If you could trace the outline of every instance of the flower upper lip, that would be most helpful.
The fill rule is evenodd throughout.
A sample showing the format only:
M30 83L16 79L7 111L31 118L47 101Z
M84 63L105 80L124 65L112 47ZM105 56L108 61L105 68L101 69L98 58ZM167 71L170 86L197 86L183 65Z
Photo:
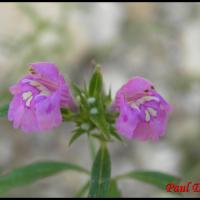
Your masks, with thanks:
M128 96L130 97L126 96L125 99L128 103L138 102L137 101L139 100L146 97L146 98L150 97L149 98L150 101L151 97L154 98L155 101L157 97L153 94L149 93L138 93L133 96ZM148 99L146 99L147 100L148 102Z
M36 78L38 82L39 82L44 85L49 89L51 90L55 90L59 88L59 85L56 83L52 81L49 81L45 79L41 78Z

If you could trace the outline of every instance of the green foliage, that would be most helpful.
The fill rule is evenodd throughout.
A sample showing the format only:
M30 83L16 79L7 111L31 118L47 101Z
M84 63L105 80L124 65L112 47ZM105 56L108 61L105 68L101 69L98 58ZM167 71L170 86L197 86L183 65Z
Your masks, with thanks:
M111 198L117 198L118 196L118 198L122 196L121 193L121 192L118 187L117 182L116 180L112 180L110 183L109 192L108 197Z
M95 108L97 109L97 113L94 114L94 113L90 115L90 120L94 123L96 127L98 127L104 136L105 138L110 139L109 130L109 125L106 120L106 105L104 104L103 97L104 96L103 89L103 80L102 75L100 70L100 66L97 65L93 74L90 81L89 86L89 93L90 97L94 97L97 103L96 102Z
M73 142L74 144L74 141L80 137L82 135L86 133L82 130L80 129L76 129L72 132L74 133L70 139L69 144L70 146Z
M71 170L84 173L88 173L87 170L86 170L79 166L71 163L59 162L52 161L48 161L46 162L41 162L35 163L22 167L13 170L5 175L0 176L0 193L2 193L6 192L11 189L17 187L25 186L28 184L34 183L34 182L44 178L49 177L56 174L60 172Z
M109 153L107 148L105 144L102 144L97 154L92 167L91 176L89 193L89 197L93 197L91 198L98 197L107 197L109 192L110 179L111 173L111 163Z
M0 107L0 117L4 117L7 116L8 108L9 108L9 104L6 104Z
M173 182L175 184L176 184L180 183L181 179L175 176L167 174L167 173L158 172L154 171L132 171L130 172L125 174L117 177L116 176L115 180L127 179L125 178L132 179L142 181L142 182L150 184L166 191L166 185Z
M89 93L90 97L94 97L98 99L102 94L103 86L103 80L101 72L101 67L98 65L96 65L96 67L92 76L89 83Z
M70 140L70 144L80 137L82 135L86 133L95 138L101 141L112 141L112 138L121 141L123 140L121 138L115 130L112 125L115 121L117 115L113 112L110 112L109 109L111 101L111 90L108 91L110 92L106 95L104 91L103 84L103 80L101 72L101 68L100 65L96 65L96 66L90 80L88 87L84 84L84 88L79 88L76 84L72 82L71 85L72 90L77 102L78 107L76 113L72 113L68 110L61 110L65 121L74 121L78 128L74 132L74 134ZM83 124L88 124L89 128L84 130L81 128Z

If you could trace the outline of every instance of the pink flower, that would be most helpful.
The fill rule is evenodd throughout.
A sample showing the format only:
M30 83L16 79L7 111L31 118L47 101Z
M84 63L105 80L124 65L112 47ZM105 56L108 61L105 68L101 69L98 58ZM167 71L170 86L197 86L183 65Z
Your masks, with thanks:
M172 110L171 106L164 100L164 98L159 95L151 82L141 77L137 76L138 77L134 77L121 87L117 93L113 106L119 113L119 117L117 119L115 124L117 131L128 139L134 139L145 140L151 139L156 142L159 138L159 137L164 135L168 119L168 115Z
M47 62L43 62L37 63L30 64L30 74L21 79L18 83L11 87L10 86L10 91L14 96L10 104L8 114L8 119L13 122L13 128L21 128L22 131L27 132L39 132L46 131L58 126L62 122L61 107L65 107L74 108L75 105L70 92L68 84L65 81L63 76L59 72L55 65Z

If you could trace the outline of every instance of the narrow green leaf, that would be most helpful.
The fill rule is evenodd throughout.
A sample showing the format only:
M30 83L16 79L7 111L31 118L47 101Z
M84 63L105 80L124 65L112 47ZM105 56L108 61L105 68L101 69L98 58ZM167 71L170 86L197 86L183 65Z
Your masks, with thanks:
M133 171L124 175L116 177L116 179L120 179L129 178L145 182L146 183L153 185L157 187L166 191L166 186L168 183L172 183L176 184L180 183L181 179L175 176L160 172L152 171Z
M80 98L79 103L80 110L84 112L85 115L88 111L87 106L88 108L87 99L87 94L86 92L88 91L82 91L76 84L72 82L71 85L72 89L74 93L77 98L79 97Z
M95 97L98 98L101 94L102 96L103 82L102 75L100 69L100 67L101 66L97 65L92 76L90 80L89 87L89 94L91 97Z
M103 137L105 136L98 134L92 133L91 136L96 139L97 139L101 142L102 141L106 142L107 140L107 139Z
M0 177L0 193L6 192L11 189L17 187L25 186L28 184L34 183L34 182L44 178L47 177L51 176L63 171L68 170L75 170L73 171L88 173L86 170L79 166L71 163L59 162L52 161L49 161L45 162L39 162L35 163L19 168L15 169L9 173Z
M9 104L6 104L0 107L0 117L4 117L7 116L8 108L9 108Z
M122 142L123 142L123 140L120 136L115 130L115 129L111 127L110 130L111 135L117 139L118 140Z
M103 115L99 116L100 115L98 115L90 117L91 121L96 125L96 127L100 129L104 137L108 139L109 141L110 137L109 128L107 123L105 119L104 117L103 119Z
M108 197L110 198L114 198L114 197L116 198L119 197L117 198L121 197L121 192L118 187L117 182L116 180L113 180L110 182L109 193Z
M80 88L73 82L71 82L71 87L73 91L76 96L81 96L82 92Z
M98 197L107 197L108 195L110 182L111 170L111 163L109 154L108 150L106 146L102 144L97 154L94 162L92 168L91 176L89 193L89 197L93 197L91 198Z
M74 133L71 138L69 142L69 146L73 144L71 143L75 143L73 142L81 136L81 135L85 133L83 130L79 129L77 130L75 130Z
M84 95L85 95L84 91L82 91L79 87L79 86L72 82L71 85L73 91L75 95L75 96L79 96L81 101L83 104L87 104L86 100Z
M106 104L106 105L110 105L110 104L112 101L112 96L111 87L110 87L107 95L104 95L104 100Z
M75 197L79 198L77 197L83 197L86 193L89 187L90 182L88 180L75 195Z
M77 113L72 112L70 109L66 108L61 108L61 110L62 116L64 121L76 121L77 119Z

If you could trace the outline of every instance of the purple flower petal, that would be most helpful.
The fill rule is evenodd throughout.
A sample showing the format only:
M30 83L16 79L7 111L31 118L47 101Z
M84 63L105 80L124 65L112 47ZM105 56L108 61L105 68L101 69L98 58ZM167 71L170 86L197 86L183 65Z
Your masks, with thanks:
M60 108L59 104L60 100L59 96L56 94L55 94L51 96L46 98L46 99L37 104L35 108L36 109L35 113L37 117L38 122L40 130L44 130L46 131L52 128L57 126L61 123L62 119L61 112L60 113ZM48 125L51 124L51 126Z
M59 72L55 64L54 64L47 62L39 62L37 63L32 63L28 66L30 66L30 72L34 75L40 78L49 80L53 81L57 81L59 78Z
M144 141L151 139L156 142L159 138L159 137L164 135L166 128L169 114L172 110L171 106L167 102L160 94L158 94L153 85L153 83L139 76L133 78L120 88L116 95L115 99L113 103L113 108L120 113L116 121L116 128L120 134L124 135L127 139L136 139ZM123 120L125 115L128 120Z
M8 119L13 122L13 128L21 128L22 131L27 132L38 132L47 131L55 127L59 126L62 121L62 116L60 111L61 107L66 107L74 109L75 103L73 99L68 85L65 81L63 76L59 72L55 65L47 62L42 62L38 63L33 63L30 70L31 74L26 76L13 86L10 87L10 92L14 95L13 99L10 104L8 114Z
M134 129L136 128L138 121L138 111L134 109L134 110L125 105L124 106L121 110L120 114L116 122L116 129L124 136L128 139L130 139L132 138L134 133Z

